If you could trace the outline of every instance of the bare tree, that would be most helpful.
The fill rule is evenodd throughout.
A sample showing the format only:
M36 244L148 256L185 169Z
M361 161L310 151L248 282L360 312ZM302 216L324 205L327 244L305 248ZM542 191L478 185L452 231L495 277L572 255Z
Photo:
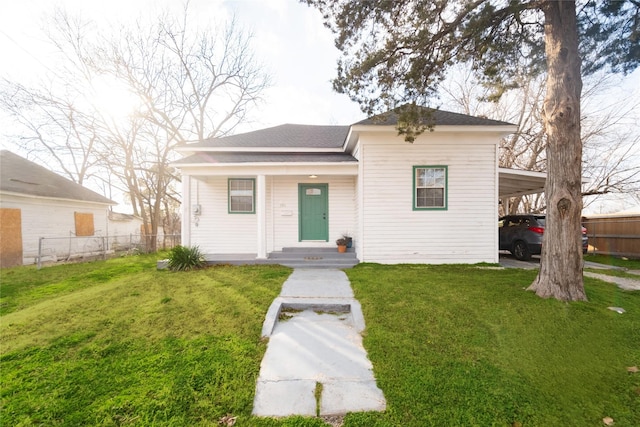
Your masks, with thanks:
M122 176L151 234L156 236L158 227L162 222L161 211L170 204L162 202L167 198L178 198L173 187L176 177L169 164L174 157L174 148L191 140L200 140L229 133L246 118L248 109L258 101L269 80L255 60L249 48L249 36L239 30L234 21L219 32L189 27L188 10L185 6L184 15L178 20L165 15L162 20L148 27L138 22L134 29L123 28L117 38L103 42L94 65L98 73L109 75L124 83L143 103L126 135L113 125L108 127L111 144L121 147L126 158L119 164L109 166L118 176Z
M588 81L583 98L584 108L582 140L584 145L583 154L583 176L587 182L582 186L585 206L598 200L599 196L614 193L620 193L629 195L640 192L640 129L638 125L640 118L640 88L636 87L632 93L620 94L612 99L601 95L620 87L620 80L612 76L598 76L597 81Z
M585 206L596 201L598 196L610 193L636 193L640 187L640 132L634 124L638 118L634 116L640 109L637 92L623 97L606 97L622 82L618 76L598 74L585 78L585 88L582 94L582 138L583 150L582 173L585 180L581 189ZM469 114L489 117L518 124L518 132L503 139L500 146L500 167L546 172L546 140L540 106L544 98L544 81L539 77L523 75L515 88L506 91L498 101L489 100L490 90L475 78L471 69L467 65L457 67L454 73L440 86L441 102L449 108ZM509 203L510 211L501 213L534 212L545 212L546 202L543 193L512 198Z
M41 74L45 77L34 85L25 85L18 81L1 78L0 83L0 107L18 124L19 134L7 135L9 141L13 141L22 151L26 151L32 159L47 165L57 172L82 185L89 180L100 179L99 157L97 151L101 136L99 129L101 114L92 101L91 70L86 39L94 28L78 18L72 18L57 8L52 16L51 26L44 29L45 36L58 53L60 59L59 66L55 67L50 62Z
M173 218L173 213L165 210L176 207L175 174L169 163L175 159L174 147L188 142L228 134L246 119L250 108L261 100L261 94L269 84L269 77L255 59L250 48L250 35L238 28L234 21L221 28L197 28L186 2L182 14L178 17L165 13L148 23L140 19L133 26L121 26L117 32L89 36L91 25L60 11L56 12L49 37L63 60L60 71L52 74L50 82L35 89L5 80L0 95L0 105L22 124L24 131L18 142L23 149L44 149L48 156L55 156L66 174L80 182L92 172L95 176L108 174L111 182L127 194L136 214L143 218L145 231L154 236L167 215ZM100 79L138 100L136 108L128 117L117 117L102 108L91 93Z

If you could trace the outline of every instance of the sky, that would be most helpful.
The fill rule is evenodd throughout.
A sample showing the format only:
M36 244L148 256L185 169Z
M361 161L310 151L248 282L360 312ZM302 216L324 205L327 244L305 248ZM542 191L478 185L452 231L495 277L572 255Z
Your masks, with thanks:
M287 123L314 124L351 124L364 118L357 104L350 101L347 96L334 93L330 81L334 75L339 51L333 46L333 34L323 26L320 12L294 0L191 0L190 7L199 19L221 21L234 17L240 26L254 35L251 44L258 60L271 73L272 86L265 92L264 101L254 112L252 121L237 130L244 131ZM154 10L180 8L182 0L0 0L0 74L20 79L37 77L38 73L46 72L47 49L40 30L57 5L98 23L121 22L134 19L142 14L152 14Z
M237 133L288 123L311 124L351 124L365 118L358 106L346 96L333 92L330 81L335 75L339 52L334 46L332 33L323 26L320 13L297 0L190 0L190 9L201 23L225 21L235 17L237 24L254 35L251 44L257 59L271 75L272 85L264 94L264 102L254 109L250 121L236 128ZM45 44L42 29L56 6L105 26L132 21L142 15L155 16L162 10L180 10L183 0L0 0L0 75L24 82L33 81L43 76L51 66L49 59L53 57L51 47ZM630 208L636 201L613 196L591 206L589 213L598 213ZM630 92L640 87L640 70L637 70L619 91ZM6 131L8 122L0 116L0 128Z

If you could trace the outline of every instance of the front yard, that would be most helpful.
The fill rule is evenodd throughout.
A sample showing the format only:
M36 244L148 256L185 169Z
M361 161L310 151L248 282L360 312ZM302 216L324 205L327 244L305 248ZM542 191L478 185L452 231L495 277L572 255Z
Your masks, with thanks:
M113 426L184 425L216 426L224 415L237 416L236 426L324 426L320 419L294 417L282 420L260 419L251 416L254 387L266 345L259 337L265 312L291 270L275 266L219 267L185 273L155 271L156 256L139 256L84 264L49 267L38 271L30 266L1 271L0 333L1 425L96 425ZM610 284L585 278L589 302L567 304L539 298L523 289L534 279L535 271L490 269L465 266L384 266L363 264L347 272L367 322L364 343L389 406L385 413L349 414L343 426L439 426L443 425L556 426L601 426L603 417L612 417L616 426L640 426L640 373L628 372L627 368L640 365L640 292L625 292ZM610 306L624 307L624 315L606 309Z

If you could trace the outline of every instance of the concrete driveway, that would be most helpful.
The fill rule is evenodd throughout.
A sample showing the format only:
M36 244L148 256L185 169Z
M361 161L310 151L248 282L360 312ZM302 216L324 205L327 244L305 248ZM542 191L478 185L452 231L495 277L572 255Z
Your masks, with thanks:
M516 268L531 269L535 269L539 268L540 264L540 256L534 255L530 261L521 261L516 259L513 255L508 252L504 251L499 251L499 264L506 268Z

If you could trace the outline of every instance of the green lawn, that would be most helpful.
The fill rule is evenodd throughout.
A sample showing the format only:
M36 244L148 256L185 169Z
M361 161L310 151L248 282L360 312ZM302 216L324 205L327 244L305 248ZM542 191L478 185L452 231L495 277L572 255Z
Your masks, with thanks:
M620 267L633 270L640 270L640 259L633 259L603 255L590 254L584 256L585 261L589 261L598 263Z
M266 343L260 340L260 330L267 309L291 270L272 266L237 267L223 266L181 274L155 270L156 256L138 256L91 263L49 267L39 270L29 266L1 271L0 294L0 425L216 426L220 418L228 414L238 417L236 426L324 426L320 419L296 417L280 420L251 418L254 387ZM617 426L640 426L640 374L627 373L627 367L640 365L640 292L626 292L598 280L584 279L590 302L567 304L539 298L523 290L533 279L536 271L483 269L465 266L384 266L364 264L347 271L368 323L364 341L389 407L385 413L348 414L343 426L557 426L602 426L602 417L611 416ZM622 316L606 308L612 305L626 308Z
M542 300L524 289L535 277L536 271L509 269L501 271L454 266L389 266L361 265L348 273L357 296L362 305L367 325L365 342L380 385L391 405L385 417L353 415L352 420L363 420L358 425L452 425L594 426L600 426L604 416L612 416L617 426L640 426L640 374L628 374L626 367L640 365L640 292L626 292L600 281L585 279L589 302L567 304L552 300ZM621 315L607 309L611 305L624 307L627 312Z

